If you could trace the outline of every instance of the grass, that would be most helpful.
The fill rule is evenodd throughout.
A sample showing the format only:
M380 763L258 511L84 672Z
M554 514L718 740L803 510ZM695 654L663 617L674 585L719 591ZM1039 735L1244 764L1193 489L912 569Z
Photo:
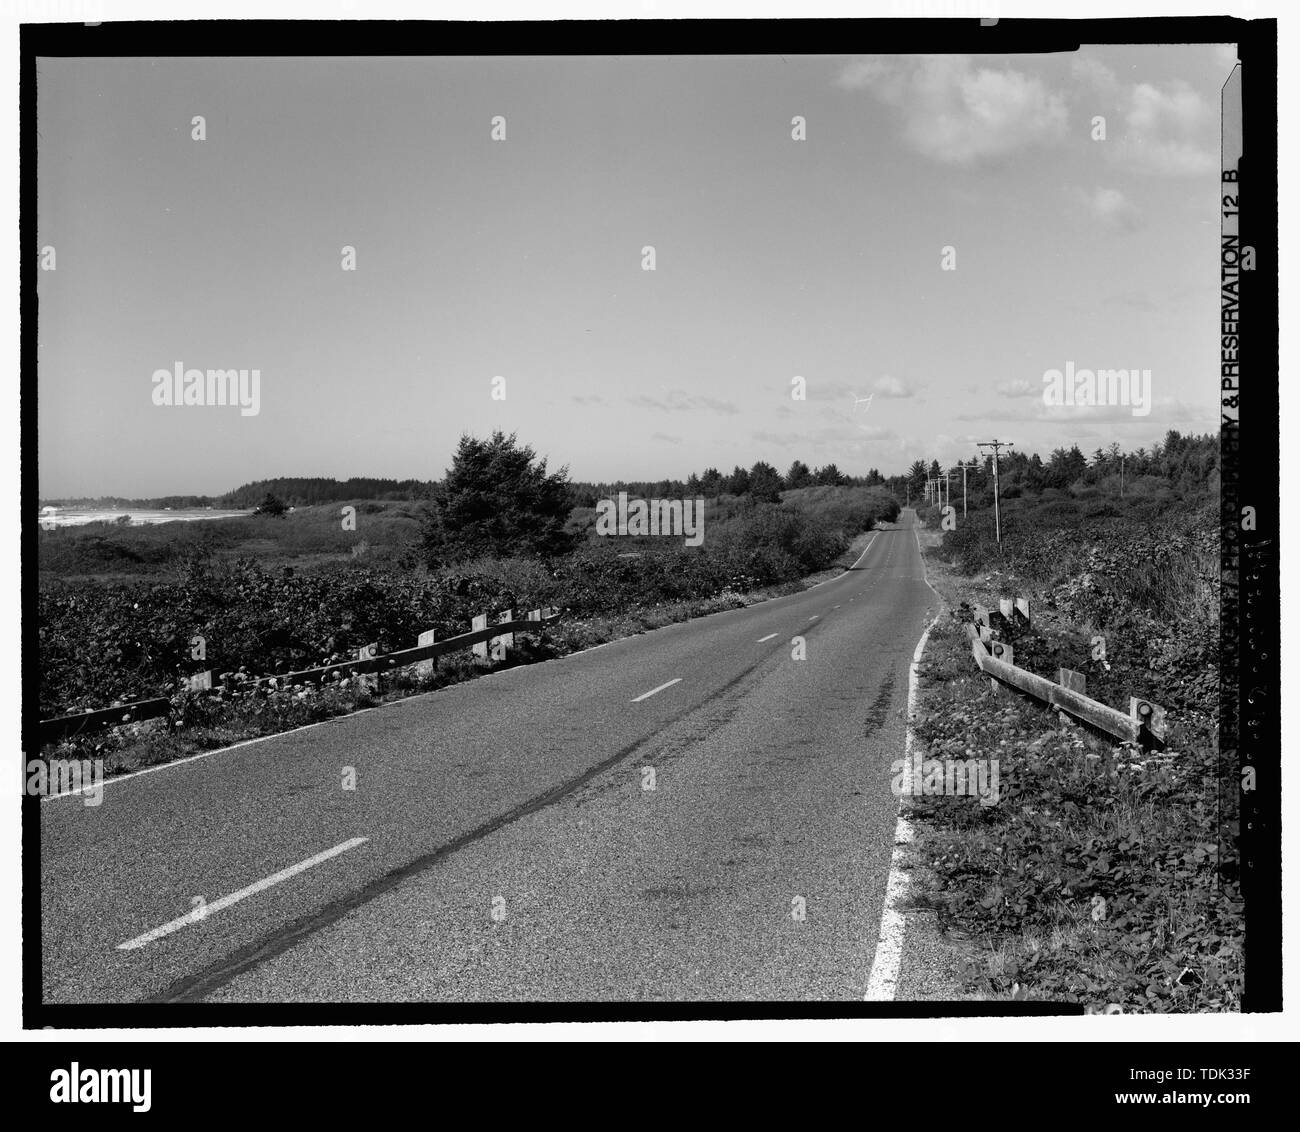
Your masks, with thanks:
M952 542L921 531L931 579L950 607L933 629L924 658L913 735L925 758L997 758L1001 777L999 804L985 808L964 797L909 798L924 875L932 879L917 901L938 913L940 926L964 955L959 971L965 991L983 998L1066 1002L1109 1012L1206 1012L1239 1010L1243 988L1242 919L1232 813L1221 812L1216 717L1202 685L1204 663L1189 635L1210 609L1203 562L1192 552L1181 563L1145 564L1115 553L1106 539L1069 548L1062 567L1059 539L1036 570L1035 549L1026 538L1014 575L983 558L971 575L946 558ZM994 692L973 664L964 629L972 606L1031 589L1036 598L1033 630L1016 641L1016 663L1051 678L1057 665L1089 670L1089 694L1126 711L1128 690L1174 707L1166 749L1152 753L1097 737L1009 690ZM1098 626L1110 632L1140 612L1159 625L1151 609L1177 613L1164 642L1118 640L1112 667L1090 663L1089 642ZM1105 598L1078 582L1091 571Z

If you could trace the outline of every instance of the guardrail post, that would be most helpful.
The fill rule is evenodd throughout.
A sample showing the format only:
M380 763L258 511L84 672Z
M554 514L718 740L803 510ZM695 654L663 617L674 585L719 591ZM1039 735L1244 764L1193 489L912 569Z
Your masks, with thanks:
M1014 654L1011 646L1001 642L993 642L988 642L990 655L1006 664L1012 664ZM996 677L990 676L990 688L996 694L1003 694L1006 690ZM981 630L983 634L989 630Z
M188 690L193 691L210 690L213 685L213 672L211 670L192 675L187 678L187 686Z
M1022 617L1027 628L1031 625L1031 608L1030 599L1025 597L1017 597L1015 601L1015 607L1016 613Z
M1013 621L1014 602L1009 598L999 599L999 611L1004 620L1010 625Z
M480 642L471 646L473 655L477 662L484 663L488 662L488 642ZM487 614L480 614L472 618L471 629L475 631L486 629L488 624Z
M436 672L437 661L435 657L428 660L418 662L414 667L416 678L431 678ZM417 642L417 647L424 647L434 644L436 639L436 631L431 629L420 633Z
M379 692L379 679L377 674L369 674L357 673L358 686L368 692ZM372 660L378 656L378 642L373 642L359 648L357 654L357 660Z
M1059 667L1057 682L1066 689L1083 695L1087 694L1086 675L1080 672Z
M494 661L506 661L508 650L514 646L514 633L507 633L490 639L490 655ZM507 623L513 621L513 611L508 609L499 615L497 623Z
M981 642L986 645L991 645L992 641L992 636L991 629L986 625L981 625L978 630L978 635Z
M1137 721L1148 734L1163 743L1166 735L1166 710L1149 700L1137 697L1130 697L1130 717Z
M975 622L987 628L990 624L989 613L988 609L979 605L973 607Z

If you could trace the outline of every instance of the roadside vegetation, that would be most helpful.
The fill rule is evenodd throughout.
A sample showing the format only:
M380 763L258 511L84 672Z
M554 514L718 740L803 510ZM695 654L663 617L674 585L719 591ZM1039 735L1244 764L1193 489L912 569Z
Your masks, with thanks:
M481 674L467 653L439 659L435 676L419 678L411 671L296 688L255 687L252 679L355 658L358 648L375 642L381 653L415 645L420 633L433 628L440 640L468 631L474 615L558 606L565 615L540 638L520 635L509 664L554 657L678 621L787 593L851 562L866 531L898 517L899 501L884 487L825 483L778 490L774 499L722 492L706 500L703 545L688 548L679 537L599 537L587 498L512 437L484 439L464 438L445 479L423 500L358 501L287 509L262 503L258 516L145 527L72 528L41 533L37 616L41 663L40 718L170 695L184 730L171 735L155 720L74 738L59 745L59 757L104 758L109 773L296 726ZM224 687L209 693L185 690L185 676L209 669ZM345 523L347 506L355 508L354 530Z
M1169 435L1146 474L1127 481L1123 500L1100 459L1063 487L1027 488L1022 480L1002 502L1002 547L999 553L990 498L983 496L945 533L939 508L922 508L930 578L948 602L926 648L914 735L925 758L998 758L1001 779L999 804L985 808L962 796L909 799L928 887L921 899L962 952L965 990L982 997L1064 1001L1123 1012L1239 1010L1243 981L1235 768L1220 765L1218 753L1219 567L1217 440ZM1167 708L1169 728L1165 748L1148 751L1100 737L1009 690L994 691L973 664L965 628L977 603L995 609L998 597L1030 597L1033 625L1003 630L1020 666L1053 679L1059 666L1085 673L1088 695L1127 713L1130 694L1148 698Z

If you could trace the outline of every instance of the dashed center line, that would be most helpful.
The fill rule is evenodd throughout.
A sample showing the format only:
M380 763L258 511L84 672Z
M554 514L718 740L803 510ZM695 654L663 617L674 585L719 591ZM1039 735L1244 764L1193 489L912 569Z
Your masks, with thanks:
M763 643L772 639L773 639L779 635L777 633L773 633L759 639L757 643Z
M119 950L137 949L174 932L187 925L205 920L213 914L344 852L368 841L367 837L357 837L344 842L254 883L209 904L202 904L191 912L139 936L118 945Z
M632 703L640 702L680 682L683 678L675 678L633 699Z

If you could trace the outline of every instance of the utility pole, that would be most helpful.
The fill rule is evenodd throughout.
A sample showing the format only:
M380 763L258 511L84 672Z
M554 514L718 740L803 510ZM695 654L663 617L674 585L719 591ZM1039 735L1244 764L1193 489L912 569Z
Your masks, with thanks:
M1015 446L1010 442L995 440L988 442L977 442L977 446L981 448L991 448L993 457L993 469L995 504L995 526L999 552L1001 549L999 497L999 482L998 459L1001 448L1009 448Z
M1121 453L1121 486L1120 497L1123 498L1124 494L1124 461L1125 457Z
M962 468L963 491L963 520L966 516L967 510L967 471L978 466L977 461L972 461L969 465L959 462L958 466Z
M944 470L943 475L944 483L943 506L948 506L950 503L950 489L949 478L952 472Z

